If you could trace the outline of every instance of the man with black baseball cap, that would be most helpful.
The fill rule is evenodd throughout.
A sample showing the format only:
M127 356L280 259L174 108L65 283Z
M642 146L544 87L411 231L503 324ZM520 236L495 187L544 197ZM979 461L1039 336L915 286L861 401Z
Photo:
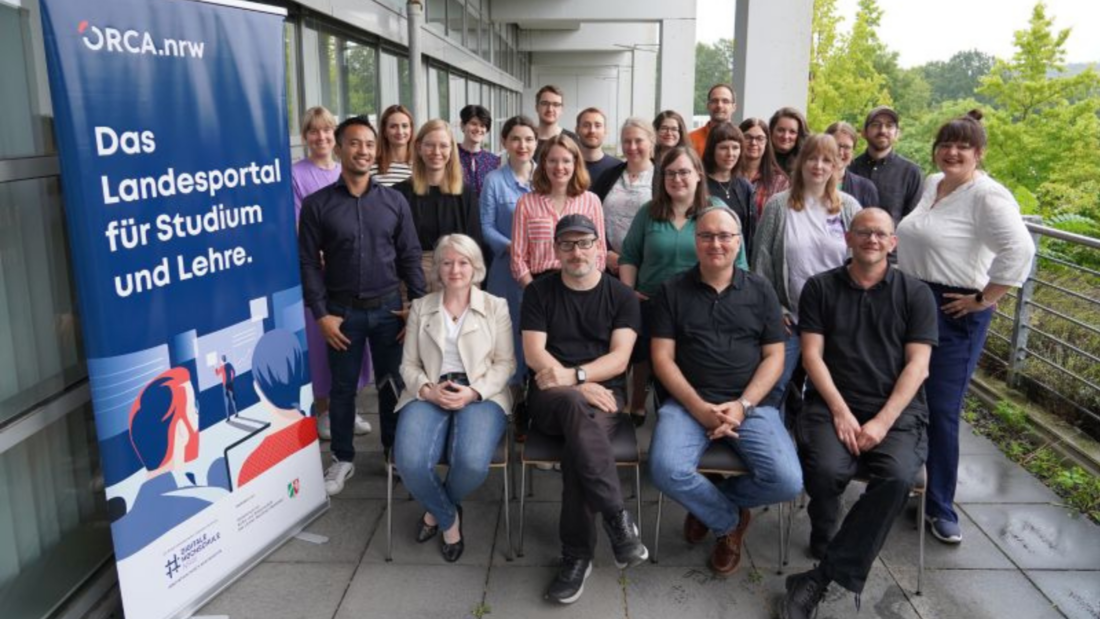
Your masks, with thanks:
M598 235L596 225L585 215L571 214L561 218L555 228L554 252L561 265L561 273L539 278L525 288L521 316L524 355L529 369L528 400L532 425L544 434L560 437L565 443L561 462L563 482L560 533L563 554L558 574L545 593L546 599L566 605L577 600L591 571L597 533L596 514L601 515L619 569L644 563L649 554L639 537L638 527L624 507L611 439L618 424L631 424L629 416L620 412L625 402L625 373L641 322L639 302L630 288L597 268Z
M865 120L862 133L867 143L867 150L852 161L848 170L872 181L878 191L880 204L868 206L878 206L890 213L896 224L915 207L920 198L922 186L922 172L917 164L897 154L894 149L900 134L899 117L896 111L888 106L878 106L870 111Z

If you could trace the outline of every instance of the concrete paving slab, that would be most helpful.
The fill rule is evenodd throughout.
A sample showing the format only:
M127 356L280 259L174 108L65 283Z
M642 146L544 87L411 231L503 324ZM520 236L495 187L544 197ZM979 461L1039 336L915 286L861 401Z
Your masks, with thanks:
M559 534L560 503L538 502L528 504L523 557L517 557L513 564L517 566L530 566L547 567L558 566L561 555L561 544ZM601 528L598 533L595 556L597 566L613 566L613 554L602 529L602 524L598 524ZM497 532L497 552L494 558L494 566L503 565L504 532L503 522ZM518 552L520 538L518 502L514 506L512 526L515 545ZM644 529L642 535L643 542L648 541Z
M1029 505L999 504L995 505L967 505L962 508L974 521L1009 557L1017 566L1024 569L1100 570L1100 528L1089 520L1065 507L1053 505Z
M1002 453L996 444L985 437L977 433L970 425L965 422L960 422L959 436L960 450L960 455L999 455Z
M944 544L935 539L927 529L925 532L925 568L970 569L1014 569L1014 565L1008 558L977 526L965 513L959 513L959 520L965 543L957 545ZM915 525L915 509L899 516L880 554L880 558L890 567L917 567L919 563L919 532ZM808 536L801 541L803 546L808 545Z
M1007 617L1034 619L1058 619L1063 617L1042 594L1018 570L928 570L924 577L924 594L908 598L922 619L1003 619ZM911 591L916 587L916 568L896 568L891 570L900 585Z
M1035 585L1070 619L1100 619L1100 572L1092 571L1046 571L1033 570L1025 572Z
M415 501L402 500L394 502L393 535L393 565L406 565L447 566L440 553L440 535L422 544L415 541L416 526L423 513L423 508ZM456 564L462 566L489 566L499 518L499 502L483 502L469 501L463 504L466 522L463 526L466 543L465 552ZM364 563L385 562L385 553L387 541L385 515L383 515L363 558ZM504 562L504 549L499 548L500 560Z
M818 610L817 619L849 619L867 617L883 619L917 619L921 617L910 601L907 591L912 591L912 587L903 590L881 561L876 561L869 575L861 596L861 609L857 615L854 594L835 584L830 586ZM777 576L764 571L763 583L766 593L765 599L773 613L772 617L778 617L782 599L785 594L785 584L786 576ZM952 619L971 619L965 615L957 615ZM796 573L804 570L791 571Z
M752 576L749 569L740 570L728 578L718 577L705 568L663 566L650 566L627 573L626 591L627 609L630 619L666 619L672 617L689 617L693 619L725 619L731 617L742 619L767 619L772 617L765 593L765 589L758 577Z
M465 619L473 616L472 612L482 601L486 579L486 567L451 565L403 565L395 563L389 564L363 564L355 575L336 614L336 619Z
M270 619L316 619L333 617L356 570L355 565L343 563L265 563L257 566L195 614L200 615L226 615L235 619L257 618Z
M582 596L573 604L564 606L545 601L543 597L546 589L556 574L557 567L543 567L509 566L506 570L495 567L490 571L485 602L491 610L490 619L503 618L541 619L626 619L622 578L623 573L611 564L597 562L585 584ZM632 577L639 568L626 572L628 578Z
M369 541L379 522L384 510L384 501L346 499L339 501L333 501L328 512L307 527L306 532L322 535L330 538L326 544L315 544L293 538L289 540L278 550L267 558L267 562L310 562L358 564Z
M955 501L960 504L977 503L1059 503L1060 498L1040 481L1018 465L999 454L988 455L968 455L960 456L958 483Z

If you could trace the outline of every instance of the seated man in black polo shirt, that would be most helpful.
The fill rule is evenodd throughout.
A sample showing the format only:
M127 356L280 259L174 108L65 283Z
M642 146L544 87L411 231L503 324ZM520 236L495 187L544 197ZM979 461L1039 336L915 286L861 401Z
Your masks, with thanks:
M638 529L623 504L616 465L610 439L625 401L625 373L641 321L639 302L630 288L596 268L597 232L594 222L581 214L563 216L555 228L555 254L562 266L561 272L534 280L524 291L521 319L524 355L532 377L528 399L531 421L542 433L563 437L565 446L561 464L563 484L560 530L563 556L559 573L546 592L546 599L565 604L578 600L590 571L597 535L595 516L601 514L619 568L632 567L648 559L648 551L639 539Z
M938 340L936 305L927 285L889 266L886 256L897 246L892 217L883 209L867 208L856 215L845 238L852 255L849 264L812 277L804 287L799 308L803 362L810 381L804 408L797 419L796 428L809 502L808 511L811 521L811 554L821 561L815 569L788 577L782 617L792 619L811 617L831 581L858 595L895 519L903 507L927 453L926 430L928 412L922 385L926 377L931 350ZM860 466L872 479L837 531L841 495Z
M767 395L783 371L785 334L779 304L772 285L761 277L733 266L740 245L737 215L727 208L714 206L701 212L696 219L696 250L699 265L665 282L654 302L651 353L654 374L670 396L661 404L649 456L654 485L689 510L683 531L689 543L701 543L710 529L718 539L709 561L711 569L721 575L732 573L740 564L742 539L751 519L750 508L790 500L802 489L801 474L795 450L776 407L756 406ZM713 441L725 441L740 457L750 473L714 483L696 471L700 458Z

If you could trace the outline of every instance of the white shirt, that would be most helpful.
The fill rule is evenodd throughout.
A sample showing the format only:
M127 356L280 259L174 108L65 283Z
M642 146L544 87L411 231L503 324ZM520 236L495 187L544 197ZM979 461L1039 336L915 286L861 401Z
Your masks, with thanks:
M616 182L605 198L602 205L605 219L605 228L608 239L609 249L621 252L623 242L640 207L652 199L652 190L653 168L650 167L639 174L637 180L632 182L629 173L624 169L620 178Z
M468 306L456 320L451 320L449 315L445 310L444 313L448 318L446 321L446 333L443 350L443 354L440 372L442 375L452 373L467 373L459 353L457 339L469 310Z
M796 323L801 292L806 282L813 276L842 265L848 254L844 236L845 231L841 213L829 214L827 208L820 200L808 196L801 212L789 209L786 216L785 237L784 241L788 275L788 294L791 304L791 312Z
M934 205L937 189L944 176L941 172L928 177L918 206L898 225L898 267L904 272L931 283L981 291L990 282L1012 286L1021 286L1028 276L1035 250L1034 244L1021 217L1018 204L1007 189L980 171L975 179L961 186Z

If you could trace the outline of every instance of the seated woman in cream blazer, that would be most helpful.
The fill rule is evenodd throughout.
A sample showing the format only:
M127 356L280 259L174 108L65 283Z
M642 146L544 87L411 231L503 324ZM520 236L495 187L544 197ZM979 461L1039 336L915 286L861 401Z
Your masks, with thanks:
M516 368L508 303L477 288L487 273L478 244L467 235L453 234L440 238L435 249L429 277L436 278L442 289L414 301L407 320L401 374L406 386L398 403L399 416L394 453L395 462L411 495L427 509L417 526L416 541L424 543L441 531L441 553L447 562L456 562L463 552L461 500L485 481L494 451L505 429L512 399L506 384ZM435 467L446 448L449 466L446 481L439 479Z

